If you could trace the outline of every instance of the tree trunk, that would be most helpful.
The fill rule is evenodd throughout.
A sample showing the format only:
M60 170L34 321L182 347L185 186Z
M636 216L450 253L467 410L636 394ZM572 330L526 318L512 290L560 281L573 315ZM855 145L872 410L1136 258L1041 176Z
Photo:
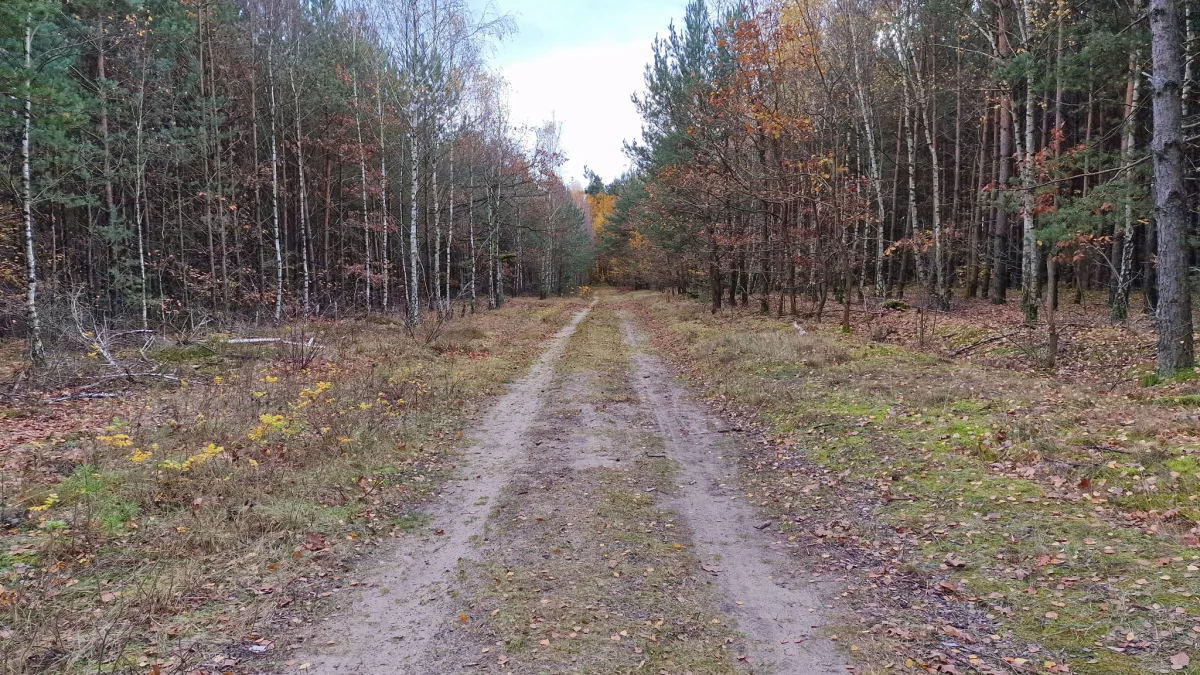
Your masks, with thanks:
M406 323L409 330L414 330L420 322L418 224L419 168L420 154L416 127L420 111L417 99L420 89L417 79L419 17L417 9L417 0L410 0L409 11L411 22L408 35L410 52L408 66L411 97L409 105L410 182L411 196L409 234L409 271L407 302Z
M361 109L357 81L357 72L352 73L352 93L355 112L355 119L360 171L360 183L362 208L361 215L364 239L365 281L364 294L367 314L371 312L373 307L372 298L372 270L373 266L369 219L369 205L368 196L365 146L363 140L361 120Z
M966 285L964 298L977 298L980 272L980 239L982 227L984 186L986 182L986 153L988 142L990 124L992 117L990 113L984 115L975 167L975 192L972 200L969 223Z
M876 256L874 268L875 279L874 290L876 298L882 298L885 294L885 283L883 270L885 249L885 236L884 232L885 210L882 183L872 115L869 110L866 91L860 70L858 45L854 29L855 19L850 20L851 36L851 48L853 57L855 97L858 102L858 110L866 137L870 176L876 203Z
M390 236L391 222L388 204L388 194L389 186L387 173L386 150L386 130L382 104L382 80L377 73L376 82L377 112L379 129L380 179L380 201L381 213L380 217L381 235L381 308L386 313L390 307Z
M900 155L902 150L903 130L903 115L898 115L892 179L890 229L890 237L893 242L900 239L898 228L898 217L899 211L898 207L899 187ZM885 290L885 296L891 296L896 282L896 255L890 256L887 286ZM897 253L903 261L905 255L902 249Z
M449 150L449 185L447 237L445 251L445 285L442 310L448 319L452 314L451 283L451 256L454 228L454 147L451 143Z
M273 50L274 42L273 37L268 47L268 69L270 104L271 130L272 201L272 210L273 235L276 263L276 285L274 317L276 322L280 322L282 315L284 267L283 262L279 201L280 195L277 129L278 111L275 88L275 82L273 64Z
M470 290L471 312L474 315L477 305L477 274L478 262L476 248L476 239L474 223L474 195L468 192L468 220L469 242L470 268ZM473 178L473 171L472 171L467 184L470 185Z
M916 132L912 107L908 94L909 88L904 85L905 97L904 124L906 143L906 169L908 185L907 196L908 209L907 216L907 226L908 236L913 258L917 268L919 284L923 287L927 287L928 279L924 262L924 253L917 247L917 236L919 231L917 227L916 164ZM901 290L905 280L901 278Z
M711 301L711 311L714 315L720 311L722 302L722 289L719 256L719 247L714 225L709 225L708 229L709 247L709 270Z
M989 298L994 305L1006 303L1007 280L1008 240L1009 231L1007 205L1005 196L1010 176L1010 161L1013 150L1012 84L1005 80L1000 83L1001 93L999 117L999 131L1000 135L998 151L999 168L995 190L996 207L992 227L992 253ZM1007 59L1011 54L1011 47L1008 40L1008 30L1003 1L997 1L997 56L1001 59Z
M410 185L411 193L409 233L409 264L406 301L407 305L406 322L410 330L415 329L419 323L420 315L420 303L418 282L419 276L418 222L419 168L419 155L416 132L409 131L410 154Z
M1158 276L1159 298L1157 311L1158 333L1157 351L1159 372L1168 375L1194 366L1193 328L1188 274L1187 207L1184 180L1181 91L1183 74L1179 11L1176 0L1150 0L1149 13L1152 36L1153 75L1152 81L1154 124L1153 147L1155 182L1155 210L1158 229Z
M434 233L434 239L430 257L432 265L430 276L432 280L431 288L430 307L439 310L442 304L440 289L441 269L440 259L441 245L441 221L440 196L438 192L437 148L436 139L430 142L429 155L431 185L430 190L430 197L432 201L432 213ZM437 134L436 129L432 134Z
M33 217L32 160L31 151L32 113L32 77L34 72L32 56L34 31L32 14L27 14L26 21L24 52L24 114L22 138L22 186L23 194L22 205L24 228L27 285L26 304L30 341L29 347L31 361L38 367L45 366L45 354L37 305L37 290L38 284Z
M1023 158L1021 169L1022 193L1022 296L1021 301L1026 323L1033 325L1037 321L1038 309L1037 294L1040 269L1039 252L1035 229L1035 172L1036 168L1035 135L1035 106L1033 64L1028 64L1030 70L1026 78L1025 116L1024 129ZM1023 0L1025 33L1033 31L1032 0ZM1027 36L1025 42L1031 42Z
M1133 216L1133 202L1127 196L1124 200L1124 219L1120 240L1121 244L1111 316L1113 321L1123 321L1127 318L1129 294L1132 282L1132 273L1135 244L1135 233L1136 223ZM1131 53L1129 59L1129 79L1127 83L1124 110L1124 128L1122 140L1122 167L1127 172L1132 167L1136 128L1135 119L1140 80L1140 70L1136 53Z
M300 230L302 265L302 307L305 318L309 315L311 307L310 295L311 279L309 260L309 224L308 197L304 158L302 115L299 91L295 81L295 67L289 69L289 82L293 93L295 113L296 154L298 174L299 206L298 218Z

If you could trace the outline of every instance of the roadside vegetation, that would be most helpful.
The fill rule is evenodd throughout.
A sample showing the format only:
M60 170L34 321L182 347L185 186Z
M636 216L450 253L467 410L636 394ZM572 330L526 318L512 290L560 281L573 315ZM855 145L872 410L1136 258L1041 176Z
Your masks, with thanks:
M287 627L308 622L321 600L356 582L347 564L381 540L425 525L419 507L454 470L461 431L480 402L529 365L543 341L585 304L579 300L517 300L503 310L474 315L413 337L392 319L314 323L278 330L279 343L231 344L217 336L188 345L158 348L147 353L171 379L156 387L127 389L117 399L74 399L51 404L16 399L3 407L0 504L0 672L192 672L203 665L217 672L249 672L254 659L287 650Z
M1094 387L1102 369L1078 367L1096 377L1055 378L1027 367L998 369L843 333L745 313L713 315L691 300L644 293L627 301L652 331L654 344L752 439L740 458L745 494L776 522L777 534L826 579L839 580L848 611L834 634L869 673L897 669L934 672L1127 673L1194 671L1200 637L1200 504L1200 442L1195 413L1197 382L1187 375L1170 380L1132 375L1119 387ZM1152 349L1130 371L1153 373Z

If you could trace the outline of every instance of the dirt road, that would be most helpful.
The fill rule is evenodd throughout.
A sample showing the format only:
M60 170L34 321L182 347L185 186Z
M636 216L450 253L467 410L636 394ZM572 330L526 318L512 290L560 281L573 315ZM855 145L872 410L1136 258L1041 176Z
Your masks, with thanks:
M801 571L790 567L769 527L738 496L732 465L723 456L736 440L687 396L630 319L604 302L579 315L555 337L531 372L504 395L474 434L462 479L448 487L430 511L430 525L367 563L372 569L357 596L348 596L339 611L316 629L291 669L309 673L426 674L461 672L520 673L770 673L803 675L846 672L839 658L819 634L821 602Z

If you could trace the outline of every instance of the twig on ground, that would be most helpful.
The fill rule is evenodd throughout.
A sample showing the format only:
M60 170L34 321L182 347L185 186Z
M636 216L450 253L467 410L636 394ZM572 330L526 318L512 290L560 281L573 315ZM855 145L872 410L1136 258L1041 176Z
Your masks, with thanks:
M82 392L69 395L44 399L40 401L47 404L52 403L63 402L71 400L88 399L106 399L119 398L118 394L106 392L96 392L90 393Z
M319 345L315 343L315 338L311 338L307 341L299 342L281 338L259 337L257 338L236 338L223 340L219 341L225 344L280 344L318 349L324 349L324 345Z
M1000 341L1018 333L1022 331L1014 331L1007 333L982 339L971 344L951 351L949 355L952 358L956 357L973 350L981 346Z

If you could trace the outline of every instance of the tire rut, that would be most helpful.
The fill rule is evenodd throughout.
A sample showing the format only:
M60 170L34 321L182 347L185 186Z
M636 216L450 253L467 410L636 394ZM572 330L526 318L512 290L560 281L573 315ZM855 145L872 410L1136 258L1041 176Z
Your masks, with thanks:
M754 508L737 499L736 470L722 455L734 452L731 441L718 440L723 427L689 398L664 361L644 350L646 338L627 315L621 315L624 338L635 350L633 358L635 389L650 411L663 438L667 455L680 465L680 492L667 506L676 510L693 532L696 554L715 579L724 599L721 610L736 619L745 637L751 672L784 675L821 675L846 672L832 645L820 636L822 599L816 590L799 584L797 570L787 570L788 554L780 548L774 548L768 534L755 527L763 525Z
M365 564L373 567L356 594L347 597L341 610L315 629L304 654L292 658L307 673L371 675L393 675L417 670L443 627L452 620L455 577L460 561L477 554L473 540L484 533L488 513L505 487L525 465L524 439L542 407L543 392L552 380L555 366L575 330L595 305L594 301L558 332L525 377L521 378L496 402L474 433L475 443L465 451L461 478L449 482L429 511L433 525L402 541Z

